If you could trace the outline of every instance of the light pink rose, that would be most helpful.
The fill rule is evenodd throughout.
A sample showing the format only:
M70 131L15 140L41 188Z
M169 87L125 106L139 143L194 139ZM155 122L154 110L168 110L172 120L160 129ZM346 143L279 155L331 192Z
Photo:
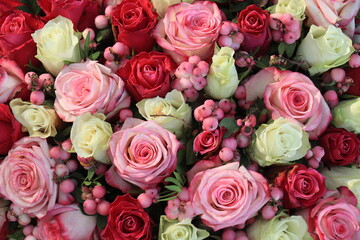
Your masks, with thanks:
M175 170L177 163L177 152L181 145L176 136L152 121L144 121L132 118L128 118L120 131L115 132L110 142L109 154L115 170L122 179L135 185L144 190L154 188ZM106 178L112 186L112 178Z
M175 62L180 63L188 59L189 56L198 55L203 61L209 58L213 55L215 43L218 37L221 25L222 18L221 13L216 3L207 1L200 1L192 4L188 3L181 3L170 6L167 10L165 17L159 21L153 32L153 36L166 53L172 56Z
M10 200L25 213L31 216L41 218L50 210L54 207L57 195L57 185L53 180L54 175L55 161L49 157L49 147L46 140L41 138L25 137L15 143L12 150L10 150L7 156L1 164L0 167L0 192L6 199Z
M297 72L287 71L277 75L279 79L274 79L274 82L267 84L264 94L264 101L267 108L272 111L272 119L276 119L280 117L294 119L302 126L303 130L308 132L310 139L315 140L325 131L332 118L330 110L321 93L309 78L302 74Z
M0 57L0 103L4 103L14 98L15 94L20 91L21 91L21 89L26 87L26 84L24 80L24 74L19 66L14 61L3 58Z
M308 18L308 26L312 25L312 24L326 28L330 25L334 25L343 29L344 33L350 36L354 36L355 26L355 17L360 7L360 1L356 0L305 0L306 4L306 10L305 12Z
M206 170L195 175L190 184L189 191L192 204L196 215L200 215L201 218L206 225L213 228L216 231L228 227L240 225L244 224L247 220L257 215L258 211L267 203L270 197L267 181L262 175L256 172L249 171L243 166L239 167L239 163L230 163L223 166Z
M61 70L55 80L56 97L54 106L57 113L65 122L73 122L77 116L87 112L93 113L98 112L104 113L108 119L118 113L121 109L129 107L131 100L125 89L122 79L105 66L94 61L89 60L83 63L75 63L68 66Z
M316 205L313 208L302 211L300 213L308 223L310 233L314 239L325 240L339 239L344 240L357 240L357 237L360 230L360 210L356 208L357 201L355 201L355 207L353 201L349 200L349 193L353 195L353 198L357 198L348 190L343 193L345 191L340 191L340 194L335 191L327 192L327 196Z
M65 206L57 204L54 209L50 211L42 218L38 221L37 225L34 229L33 234L36 239L41 240L86 240L91 239L92 236L96 227L96 216L89 216L82 214L78 206L74 204Z

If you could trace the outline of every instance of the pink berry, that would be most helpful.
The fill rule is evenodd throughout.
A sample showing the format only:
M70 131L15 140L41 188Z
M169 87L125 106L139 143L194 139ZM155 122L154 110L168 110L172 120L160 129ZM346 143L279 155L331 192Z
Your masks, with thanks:
M328 91L324 94L324 98L326 102L327 102L330 107L332 107L332 108L337 106L339 102L339 99L337 94L334 90L330 90Z
M43 86L49 86L53 85L55 80L54 79L51 74L47 73L45 73L40 75L38 80L40 85Z
M185 187L184 188L183 186L182 191L179 195L178 198L183 201L188 201L190 200L189 193L188 189Z
M281 31L274 30L273 32L272 30L272 36L274 41L277 42L282 42L283 40L283 35Z
M154 199L158 194L158 189L156 188L152 188L154 189L148 189L144 192L151 198Z
M89 39L90 37L90 41L93 41L95 37L95 33L93 29L89 28L86 28L82 33L83 38L86 39L87 35L90 34Z
M194 64L189 62L182 62L178 67L175 72L176 77L179 78L185 77L185 78L189 77L192 73L194 68Z
M148 197L150 196L145 193L141 193L137 198L137 199L142 207L145 208L146 208L150 207L153 201L152 202L152 198Z
M219 153L219 155L220 159L224 161L225 162L229 161L233 159L234 155L233 151L229 148L225 147L226 148L222 148Z
M183 77L179 79L179 82L182 89L185 89L193 87L193 85L189 78L185 77Z
M227 229L222 233L221 238L223 240L235 240L236 236L235 231L232 229L229 228Z
M129 109L122 109L119 114L119 118L121 122L125 122L126 119L129 118L133 117L133 112Z
M312 157L313 157L313 153L311 149L309 149L304 157L304 158L309 159Z
M315 158L313 158L315 157L311 158L308 160L308 164L310 168L311 167L315 169L317 169L320 165L319 161Z
M353 68L357 68L360 67L360 56L357 54L353 54L350 56L349 65L349 66Z
M239 148L245 148L249 146L250 142L250 138L247 136L241 135L243 134L238 134L236 138L237 143Z
M74 198L71 194L67 194L61 191L58 192L58 197L57 202L60 204L65 205L69 205L73 203L75 199Z
M98 203L97 207L97 211L100 215L107 216L109 213L110 203L108 201L104 200L102 201L99 203Z
M198 91L202 90L205 86L206 86L207 82L206 78L202 77L204 76L194 77L192 75L191 80L193 84L193 87Z
M106 66L112 70L113 72L117 72L118 68L119 70L119 66L115 61L111 61L107 60L105 63L105 67Z
M245 232L243 231L238 231L236 232L236 236L235 240L249 240Z
M196 108L194 112L194 116L196 120L200 122L204 120L207 117L211 116L212 112L211 107L208 107L210 106L203 104L205 105L202 105Z
M78 168L78 162L72 159L70 161L69 159L66 163L66 165L69 170L69 172L73 172L77 170Z
M240 47L240 43L233 42L231 45L232 46L228 46L231 48L235 50L236 52Z
M188 201L188 203L187 201L183 207L183 210L179 212L179 216L178 217L179 221L181 221L187 218L191 219L195 216L195 212L193 207L190 201Z
M115 56L114 55L111 51L111 47L106 47L108 48L105 48L103 55L106 60L109 61L113 61L115 60Z
M313 153L315 158L319 160L320 161L321 159L325 154L324 148L320 146L315 146L317 147L312 148Z
M225 112L229 112L231 109L231 102L227 99L221 99L219 102L219 107Z
M36 105L40 105L44 102L45 98L45 95L43 91L33 91L32 93L31 91L30 98L30 102Z
M180 198L174 198L176 199L169 200L168 203L168 207L171 208L176 208L180 207L181 203L182 202L178 199Z
M29 235L25 237L24 240L37 240L34 236L30 235Z
M224 118L224 111L222 109L218 108L214 110L212 114L215 118L219 121Z
M193 64L198 64L201 60L199 56L193 55L195 56L190 56L188 60L188 62L192 63Z
M270 189L271 193L271 197L275 200L277 201L282 199L284 195L284 192L282 191L283 190L277 187L273 187Z
M62 192L65 193L72 193L70 192L74 191L75 187L74 183L69 179L67 179L61 182L59 187Z
M32 219L28 216L30 215L24 214L20 214L22 215L18 216L18 223L23 226L25 226L29 224L30 224L31 220Z
M199 95L198 91L194 88L193 87L191 88L185 89L183 93L184 93L184 94L187 98L188 101L191 102L195 101Z
M211 117L207 117L203 120L203 124L202 126L203 130L208 131L213 131L218 127L218 123L219 123L217 119L214 117L213 117L209 116Z
M61 155L62 150L61 147L57 146L51 148L49 154L50 152L50 157L54 159L59 159Z
M215 102L211 99L208 99L204 101L204 105L209 106L211 108L213 108L215 106Z
M68 176L69 175L69 171L68 167L64 164L58 164L57 166L56 164L55 173L56 175L60 177L64 176Z
M232 38L234 43L241 44L244 40L244 35L242 33L238 32L232 37L234 38Z
M98 186L98 185L94 187L92 191L93 196L96 198L102 198L104 197L106 193L106 189L102 186Z
M220 27L220 32L218 32L222 35L229 35L232 30L232 27L229 21L224 21L222 24L221 29Z
M288 44L290 44L294 43L297 39L296 33L292 32L288 31L290 32L286 32L283 36L284 42Z
M24 227L23 230L23 234L26 236L31 235L33 231L34 227L33 225L28 225Z
M34 79L38 79L38 75L34 72L27 72L25 75L24 81L25 81L29 88L30 88L32 84Z
M107 17L103 15L98 15L95 19L95 24L96 28L101 29L103 29L107 27L109 23Z
M227 138L223 140L221 145L223 148L226 147L232 150L233 151L235 151L237 147L237 142L235 138L234 137L230 137L228 138Z
M203 75L201 76L206 76L208 74L209 70L209 65L208 63L204 61L200 61L197 65L197 69L199 69L201 74Z
M112 16L112 14L114 10L114 6L107 6L105 10L105 15L106 17L111 18Z
M93 212L95 209L95 213L96 211L97 205L95 201L90 199L86 199L88 200L85 200L83 204L85 212L87 211L89 212Z
M99 176L105 174L106 171L108 170L106 165L104 164L101 164L97 165L95 170L95 174Z
M264 219L268 220L272 219L275 215L277 211L277 207L272 206L268 205L264 206L266 207L263 207L262 211L262 215Z
M71 156L71 154L70 153L66 151L61 148L61 153L59 159L64 161L69 159Z
M232 42L233 43L232 39L228 36L220 36L218 40L218 43L220 47L227 47L231 46Z
M62 142L61 146L63 150L67 151L71 151L72 147L72 143L70 138Z
M112 51L122 57L124 57L130 55L130 51L128 47L124 44L121 42L117 42L113 45L112 50Z
M244 85L239 85L241 86L238 86L234 94L234 97L238 99L245 99L246 97L246 89Z
M178 208L169 208L168 206L164 208L166 209L164 210L167 218L173 220L177 218L178 218L179 214L180 213Z
M335 68L330 71L330 73L331 79L336 82L339 83L343 82L345 80L346 74L345 70L344 70L340 68Z

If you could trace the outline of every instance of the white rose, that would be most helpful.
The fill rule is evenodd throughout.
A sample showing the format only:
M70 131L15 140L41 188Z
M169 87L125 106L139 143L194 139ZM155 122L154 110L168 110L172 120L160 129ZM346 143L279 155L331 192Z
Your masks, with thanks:
M183 132L184 128L190 126L192 113L191 108L185 101L181 92L177 90L173 90L166 94L165 98L157 97L149 99L144 99L136 104L141 115L147 120L152 120L154 121L167 130L173 133L178 137L181 137Z
M339 128L343 128L347 130L356 134L360 134L360 97L354 99L342 101L334 108L332 112L333 118L332 123L335 127Z
M234 50L228 47L222 47L219 52L212 57L212 62L209 73L207 76L207 84L204 89L207 94L211 97L219 100L221 99L230 98L234 93L240 81L239 81L235 65L235 61L233 57L234 53Z
M326 29L320 26L312 25L307 35L302 41L298 49L297 54L298 57L306 62L306 65L303 65L304 68L308 68L310 75L314 75L318 73L322 73L332 68L337 67L344 64L349 61L351 55L355 50L352 44L352 40L346 35L342 32L340 28L336 28L335 26L331 25Z
M335 190L339 187L341 186L345 186L349 188L354 194L357 197L358 201L357 208L359 208L360 210L360 170L359 168L337 167L332 167L331 170L325 168L325 169L320 173L326 177L326 185L327 189L331 190Z
M275 13L279 13L283 14L287 13L290 14L299 20L304 20L305 18L305 13L306 5L305 0L279 0L276 4L272 6L268 9L271 13L271 14Z
M78 33L73 30L73 25L72 21L62 16L59 16L54 19L47 22L43 28L36 31L32 34L33 39L37 46L37 54L35 57L41 61L47 71L56 76L64 66L64 61L77 62L81 60L79 44L81 33Z
M151 0L152 3L156 11L159 15L159 16L163 18L164 17L167 10L169 6L176 4L181 2L190 3L194 2L194 0Z
M23 126L29 133L30 137L39 137L43 138L52 137L56 136L57 132L56 127L60 121L60 120L56 113L54 109L41 105L35 105L29 102L23 102L20 98L16 98L10 102L10 106L15 117Z
M258 162L260 166L268 166L274 164L291 164L291 162L299 159L305 156L307 151L311 148L309 141L309 136L307 132L303 131L300 125L288 119L283 118L279 118L269 124L263 124L256 130L254 139L251 144L250 149L250 153L254 161Z
M85 158L92 157L98 161L107 164L111 162L107 154L107 151L109 147L109 142L112 136L113 132L110 124L104 120L106 119L104 114L100 113L96 113L92 115L89 112L84 114L77 116L73 124L70 134L70 138L74 149L77 154L81 157Z

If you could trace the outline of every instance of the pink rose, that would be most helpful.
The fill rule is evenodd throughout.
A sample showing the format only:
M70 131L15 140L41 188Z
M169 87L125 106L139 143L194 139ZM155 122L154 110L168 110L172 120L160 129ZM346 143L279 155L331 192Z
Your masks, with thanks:
M213 152L219 149L224 133L224 129L217 129L214 131L202 131L199 135L198 134L194 140L193 148L194 152L199 152L200 154L204 154Z
M177 163L177 152L181 145L176 136L152 121L144 121L132 118L128 118L120 131L115 132L110 142L110 149L109 154L116 172L122 179L139 187L143 190L153 188L171 174L175 170ZM105 178L110 181L109 185L114 178Z
M270 197L267 181L262 175L256 172L249 171L243 166L239 167L239 163L230 163L223 166L200 172L192 179L189 189L190 197L196 215L200 215L202 220L207 226L211 227L216 231L228 227L240 225L244 224L247 220L257 215L258 211L267 203Z
M0 58L0 103L4 103L9 101L14 98L15 94L19 92L24 88L26 87L26 84L24 80L24 74L20 68L14 61L3 58Z
M189 56L198 55L203 60L210 58L213 54L215 44L219 34L222 19L221 12L215 3L207 1L200 1L192 4L186 3L181 3L173 5L169 7L164 18L160 20L154 30L153 35L157 42L163 49L167 53L172 56L175 62L180 63L188 59Z
M82 214L78 206L74 204L69 205L65 206L58 204L42 218L38 222L36 227L34 228L33 233L34 237L39 240L63 240L67 239L86 240L90 239L93 234L96 227L96 216L89 216Z
M12 150L10 150L7 156L1 164L0 167L0 193L7 199L11 201L25 213L31 216L41 218L50 210L54 207L57 195L57 184L53 181L54 175L55 161L49 157L49 147L46 140L41 138L25 137L15 143Z
M65 122L73 122L77 116L87 112L93 113L98 112L104 113L108 119L118 113L121 109L129 107L131 100L125 89L122 79L105 66L94 61L89 60L83 63L75 63L68 66L61 70L55 81L56 97L54 106L57 113Z
M278 75L278 79L273 79L274 82L267 85L264 94L264 101L267 108L272 111L272 119L276 119L280 117L295 119L303 128L303 130L308 132L310 139L315 140L325 131L332 118L330 110L321 93L309 78L302 74L297 72L286 71Z
M335 239L348 240L356 240L356 232L360 231L360 211L356 207L357 201L355 201L355 206L353 201L347 196L350 192L352 194L349 190L345 191L343 188L341 192L342 196L336 192L328 192L328 195L321 201L311 209L300 213L305 216L305 218L308 222L309 232L314 239L325 240ZM355 196L352 197L356 200Z
M350 36L354 36L355 26L355 17L360 7L360 1L356 0L305 0L306 4L306 14L308 18L308 22L307 23L309 26L313 24L319 26L326 28L330 25L334 25L340 28L342 28L345 33Z

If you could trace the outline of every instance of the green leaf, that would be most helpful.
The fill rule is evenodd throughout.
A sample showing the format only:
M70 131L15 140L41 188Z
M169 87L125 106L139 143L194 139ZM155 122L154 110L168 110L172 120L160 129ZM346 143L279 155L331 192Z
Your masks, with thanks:
M182 188L182 185L180 181L179 182L176 178L170 177L169 177L165 178L166 183L167 182L170 182Z
M167 189L175 192L181 193L182 191L181 187L174 185L169 185L164 187Z
M105 227L107 223L107 216L103 216L99 214L97 214L96 219L97 227L101 229L105 228Z
M97 33L96 40L96 42L100 42L104 39L106 39L109 35L110 37L111 31L111 29L110 28L106 28L101 30Z
M174 174L177 181L178 180L182 185L184 182L184 177L177 172L176 171L172 174Z
M285 42L281 42L278 46L278 50L279 54L283 55L286 49L287 45Z
M292 57L296 48L296 42L292 43L294 44L287 45L286 50L285 49L286 54L288 57Z
M93 183L90 181L84 181L83 184L87 186L89 186Z
M65 60L63 61L65 65L69 65L73 63L74 63L76 62Z
M88 171L87 180L91 180L93 177L95 172L95 168L93 167L91 167Z
M225 118L221 120L219 124L220 128L222 126L226 128L228 130L224 136L224 138L228 138L231 134L239 130L239 126L236 123L235 119L231 118Z
M85 179L83 175L81 173L77 172L73 172L69 175L72 177L79 179Z
M244 72L240 73L238 77L240 81L244 80L249 74L251 71L250 67L249 69L248 69Z
M32 14L39 15L41 9L37 3L37 0L21 0L20 2L24 4L24 5L18 7L19 10Z
M187 143L186 148L186 164L189 165L193 164L194 162L195 156L195 152L194 154L193 148L194 138L193 138Z
M92 53L89 57L89 59L93 60L97 60L99 57L101 53L102 52L98 51L94 53Z

